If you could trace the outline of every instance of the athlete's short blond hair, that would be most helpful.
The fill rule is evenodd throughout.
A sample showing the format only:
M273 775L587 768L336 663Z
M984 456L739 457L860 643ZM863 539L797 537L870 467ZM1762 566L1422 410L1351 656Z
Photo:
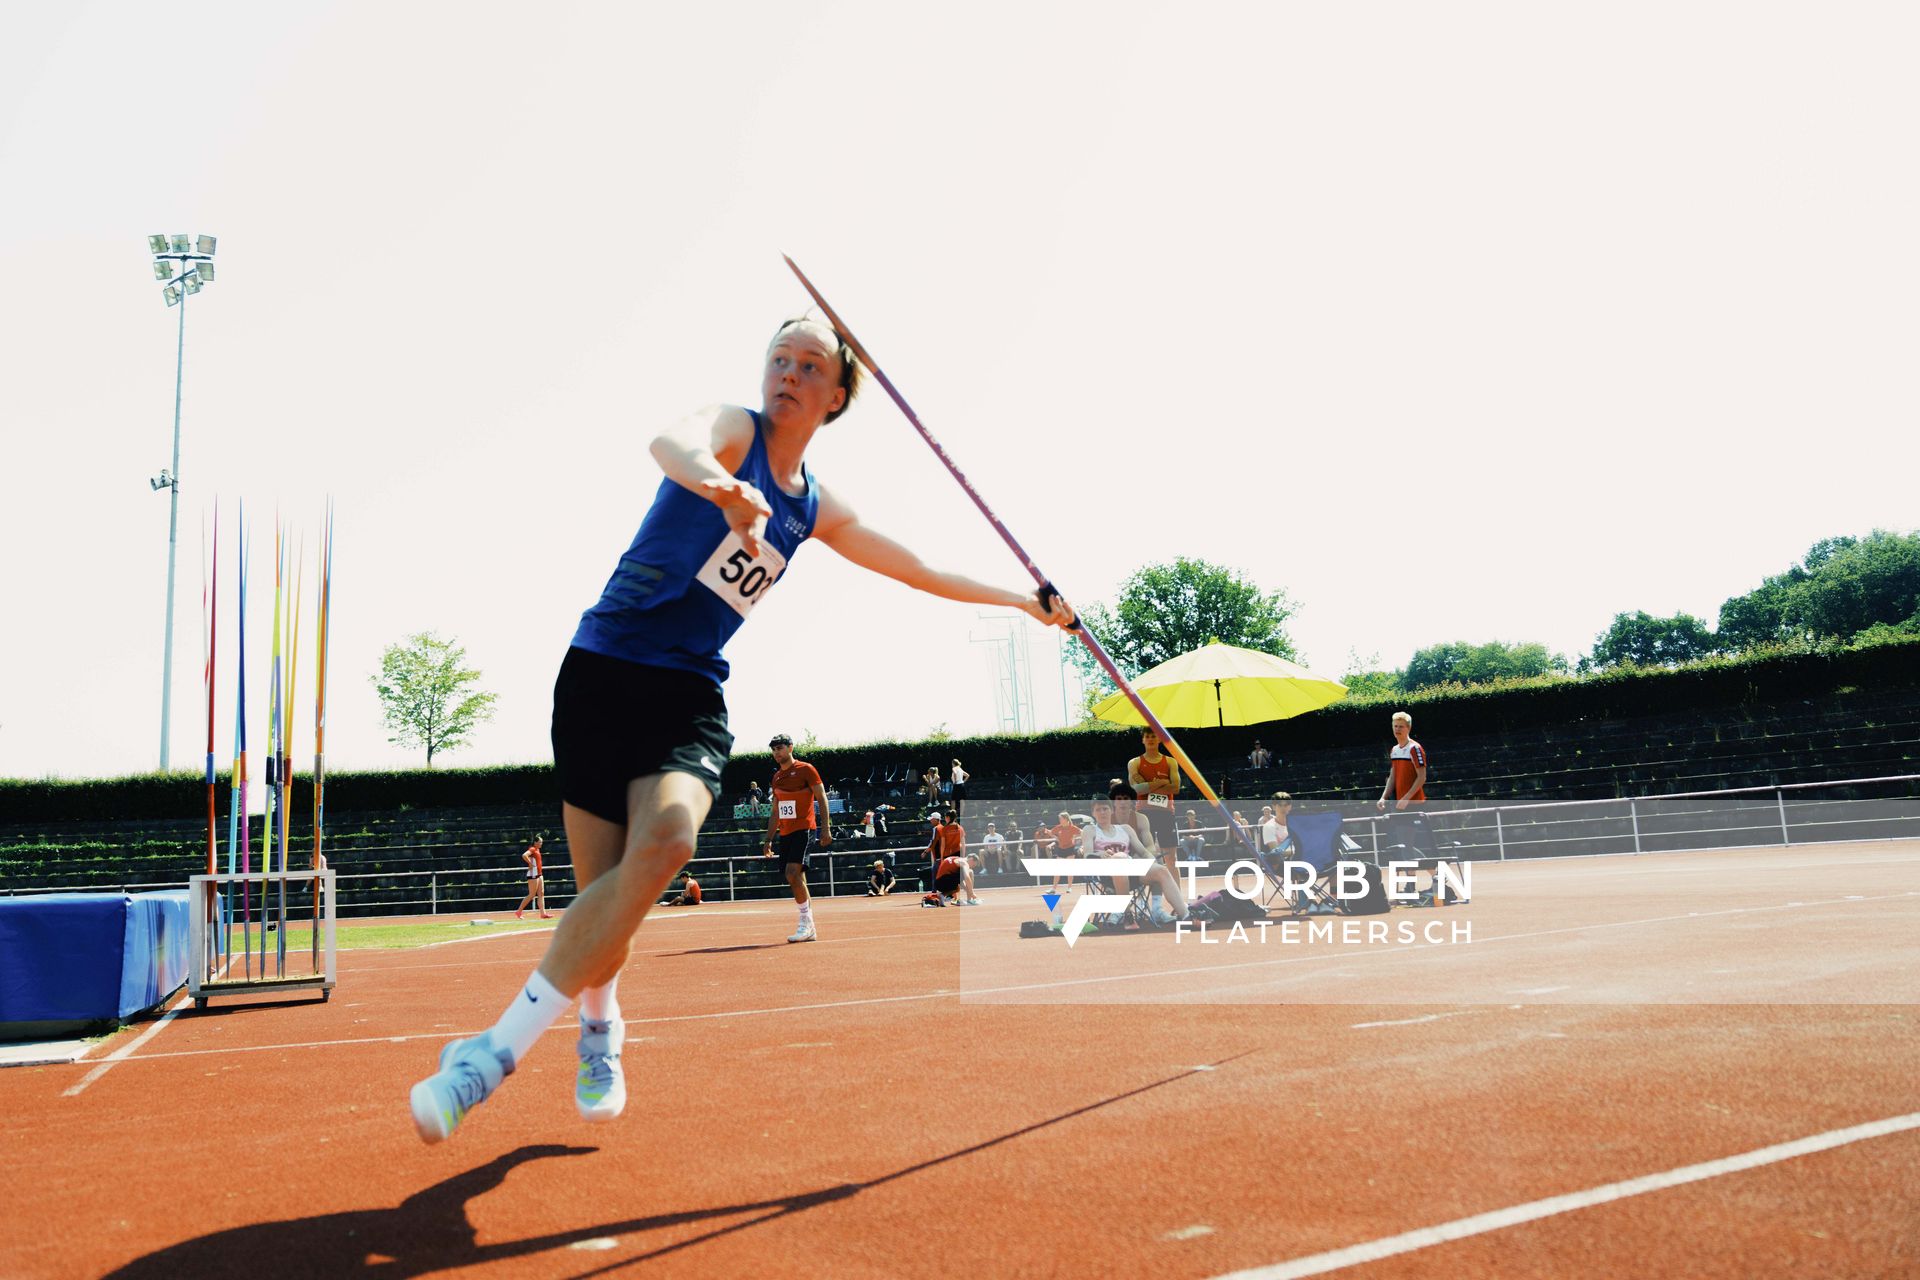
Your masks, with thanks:
M1412 716L1407 712L1403 710L1394 712L1391 718L1391 722L1396 724L1404 722L1410 726L1412 722Z

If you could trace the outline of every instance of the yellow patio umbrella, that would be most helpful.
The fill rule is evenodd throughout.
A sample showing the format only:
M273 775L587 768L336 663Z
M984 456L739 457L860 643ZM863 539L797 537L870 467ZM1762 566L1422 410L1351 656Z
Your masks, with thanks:
M1347 695L1345 687L1287 659L1215 641L1158 665L1132 682L1135 690L1165 726L1172 728L1251 725L1296 716L1327 706ZM1121 724L1144 725L1144 719L1124 694L1116 692L1093 707L1095 718Z

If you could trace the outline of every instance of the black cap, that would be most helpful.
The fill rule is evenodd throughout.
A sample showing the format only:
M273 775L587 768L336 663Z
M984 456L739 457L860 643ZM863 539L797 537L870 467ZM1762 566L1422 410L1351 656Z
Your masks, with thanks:
M772 738L769 743L770 748L777 746L784 745L791 746L793 741L790 736L784 733L779 733Z

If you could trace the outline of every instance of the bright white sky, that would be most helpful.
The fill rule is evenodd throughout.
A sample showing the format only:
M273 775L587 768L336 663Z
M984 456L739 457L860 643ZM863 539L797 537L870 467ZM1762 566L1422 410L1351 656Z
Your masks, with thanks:
M898 5L463 4L14 5L0 49L0 404L10 485L0 516L0 776L100 775L157 764L167 502L146 484L170 460L176 324L149 272L148 232L216 233L218 282L188 305L173 764L195 769L203 749L200 525L217 493L230 549L236 497L247 498L257 567L269 565L275 506L314 541L324 494L338 504L329 765L374 768L418 759L386 744L370 679L384 644L422 628L459 638L500 699L498 718L448 764L546 760L550 684L580 611L594 600L659 481L645 446L660 425L716 399L754 404L766 337L806 301L778 258L788 251L808 270L1032 553L1073 598L1104 599L1140 563L1186 553L1235 566L1300 603L1291 630L1308 664L1338 676L1351 649L1397 666L1424 643L1504 638L1581 653L1618 609L1714 611L1826 535L1912 527L1920 313L1919 16L1905 4ZM729 699L742 748L782 728L838 741L993 729L996 711L976 613L871 578L812 547L733 644ZM1019 568L878 389L820 438L811 459L876 525L973 574L1019 583ZM266 647L269 571L256 569L248 656ZM233 670L222 660L219 755L230 755ZM1060 702L1046 642L1035 702Z

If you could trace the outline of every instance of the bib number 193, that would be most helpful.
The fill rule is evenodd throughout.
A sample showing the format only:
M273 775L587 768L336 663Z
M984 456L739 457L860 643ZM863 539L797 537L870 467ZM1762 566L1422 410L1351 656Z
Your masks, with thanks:
M744 618L760 601L785 570L786 560L768 539L762 538L758 557L748 553L737 533L730 531L696 575L696 579Z

